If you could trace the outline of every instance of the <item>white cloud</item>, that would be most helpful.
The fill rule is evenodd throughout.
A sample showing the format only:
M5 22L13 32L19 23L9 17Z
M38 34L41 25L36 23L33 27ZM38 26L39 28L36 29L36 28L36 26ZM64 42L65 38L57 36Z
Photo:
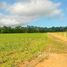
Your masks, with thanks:
M15 25L21 25L25 24L35 18L36 17L30 17L18 16L10 16L0 15L0 26L15 26L13 25L17 26Z
M61 14L61 11L58 8L60 6L61 3L57 3L56 5L55 3L52 2L47 0L30 0L29 2L26 2L24 3L24 2L18 2L18 3L16 3L13 5L8 9L10 12L14 14L18 14L18 15L24 15L24 16L33 16L33 15L39 16L40 15L41 16L41 15L49 15L49 13L52 14L53 11L55 12L55 10L59 12L60 11ZM51 12L52 11L52 12ZM50 12L51 12L51 13ZM57 13L56 14L57 14Z
M1 2L3 3L0 3L0 9L4 9L8 8L9 5L5 2Z
M7 26L14 25L24 24L32 20L33 19L37 19L38 17L45 16L54 16L58 15L58 16L62 14L62 9L61 11L59 7L61 6L61 3L55 3L49 0L19 0L21 1L17 0L17 2L11 5L6 8L6 11L9 12L10 15L6 16L4 15L2 16L1 14L0 19L0 24L3 25L7 25L5 26L9 25ZM5 4L1 5L2 7L0 8L3 8Z

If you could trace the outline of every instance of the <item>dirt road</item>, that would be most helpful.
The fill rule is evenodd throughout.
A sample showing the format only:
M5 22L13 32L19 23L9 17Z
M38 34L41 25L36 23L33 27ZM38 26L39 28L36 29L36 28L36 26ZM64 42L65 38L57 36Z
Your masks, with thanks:
M62 41L67 42L67 36L62 36L55 33L48 33L48 35L52 37Z
M48 59L43 61L44 62L41 62L34 67L67 67L67 53L63 54L60 54L52 53L50 54L49 55ZM58 36L57 34L48 33L48 35L56 39L64 42L67 43L67 37Z
M34 67L67 67L67 54L50 54L49 58L48 59L43 61L44 62L41 62L37 65Z

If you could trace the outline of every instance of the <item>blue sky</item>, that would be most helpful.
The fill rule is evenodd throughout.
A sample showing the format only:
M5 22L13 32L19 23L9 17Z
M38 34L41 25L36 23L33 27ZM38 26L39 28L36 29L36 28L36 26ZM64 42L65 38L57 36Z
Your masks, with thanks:
M43 27L41 26L45 27L46 25L46 27L57 26L67 26L67 0L46 0L48 1L44 0L24 0L26 1L22 0L0 0L0 5L1 3L0 8L0 26L4 26L5 24L5 26L18 25L28 25L39 26ZM40 7L39 5L40 3Z
M64 17L62 18L47 18L43 17L35 21L31 21L33 22L28 25L40 26L43 27L41 26L45 27L46 25L46 27L57 26L67 26L67 0L51 0L54 2L61 2L62 4L61 9L62 9L64 13ZM37 22L37 23L36 24L36 22Z

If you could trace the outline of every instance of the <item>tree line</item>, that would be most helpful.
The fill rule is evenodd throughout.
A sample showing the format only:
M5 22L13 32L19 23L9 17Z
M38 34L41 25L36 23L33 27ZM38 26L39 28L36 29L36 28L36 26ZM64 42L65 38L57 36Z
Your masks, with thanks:
M63 32L67 31L67 26L65 27L48 27L50 28L46 27L42 27L32 26L21 27L23 26L12 27L2 26L4 27L0 27L0 33L38 33L51 32Z

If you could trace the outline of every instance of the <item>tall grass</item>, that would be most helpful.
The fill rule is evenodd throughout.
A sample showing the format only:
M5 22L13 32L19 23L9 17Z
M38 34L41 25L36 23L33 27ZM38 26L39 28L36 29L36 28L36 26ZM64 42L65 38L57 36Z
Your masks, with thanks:
M27 60L31 60L33 57L37 56L39 52L40 52L45 48L47 44L46 45L47 38L47 34L37 34L33 33L35 34L0 34L0 67L12 67L16 65L17 63L22 62Z
M39 53L43 51L48 52L64 52L66 50L67 46L67 45L64 45L64 43L57 41L54 39L50 37L51 36L46 33L34 33L26 34L28 33L24 34L0 34L0 67L15 67L16 66L17 67L17 63L18 64L21 62L27 61L31 61L33 57L34 58L37 57Z

